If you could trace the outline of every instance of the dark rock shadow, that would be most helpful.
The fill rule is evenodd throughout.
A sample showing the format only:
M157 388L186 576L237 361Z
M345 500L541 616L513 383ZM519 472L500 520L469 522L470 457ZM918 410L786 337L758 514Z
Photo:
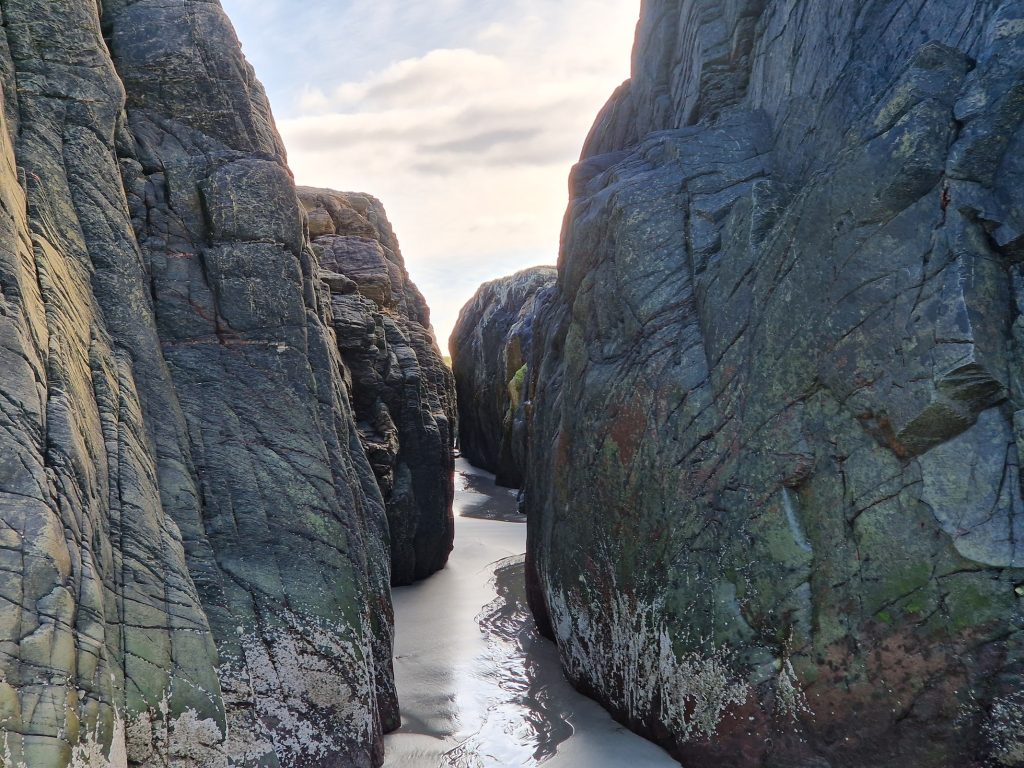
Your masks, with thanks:
M461 496L456 503L456 512L459 516L494 521L526 524L526 516L520 512L518 500L518 491L497 486L492 475L465 469L464 463L457 472L457 482L462 483L462 489L471 493Z

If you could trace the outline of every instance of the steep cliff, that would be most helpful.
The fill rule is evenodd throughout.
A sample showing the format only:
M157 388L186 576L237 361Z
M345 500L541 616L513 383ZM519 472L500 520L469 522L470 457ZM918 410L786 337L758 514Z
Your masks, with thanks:
M0 560L5 577L0 580L0 763L10 768L165 766L371 766L381 761L381 732L399 723L391 669L390 562L385 504L359 438L332 319L332 309L266 99L218 3L207 0L6 0L0 4L0 72L4 107L0 146Z
M432 331L427 303L409 278L398 244L380 201L369 196L300 187L300 199L309 219L309 229L319 261L341 357L346 365L359 434L386 503L390 527L392 583L406 584L434 573L445 565L453 544L454 432L457 419L453 376L443 360Z
M882 0L812 3L795 0L646 0L639 29L632 76L601 115L573 177L556 293L540 310L530 374L534 409L527 480L532 598L539 621L557 640L569 676L628 723L670 747L688 766L943 767L1024 765L1024 521L1019 464L1024 422L1021 368L1024 204L1024 3L1007 0Z
M533 332L533 320L540 294L555 284L556 270L550 267L536 267L483 285L461 312L449 343L458 394L459 418L459 443L462 454L473 464L494 473L499 484L518 487L522 484L527 441L528 401L524 398Z

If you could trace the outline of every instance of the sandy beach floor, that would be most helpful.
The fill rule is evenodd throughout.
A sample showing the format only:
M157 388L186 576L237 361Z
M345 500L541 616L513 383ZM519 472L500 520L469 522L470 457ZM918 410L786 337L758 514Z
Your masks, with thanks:
M526 525L516 511L515 493L495 486L491 476L459 460L456 482L456 544L448 568L421 584L394 590L397 630L395 668L404 726L386 739L386 768L507 768L543 765L553 768L635 768L678 767L678 763L659 748L615 723L600 706L575 691L562 675L555 646L536 633L527 608L523 580Z

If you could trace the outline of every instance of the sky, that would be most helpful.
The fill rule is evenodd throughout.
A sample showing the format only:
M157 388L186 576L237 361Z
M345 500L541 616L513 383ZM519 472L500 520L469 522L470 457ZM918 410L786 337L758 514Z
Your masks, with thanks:
M628 77L631 48L641 0L221 0L237 29L245 52L266 87L298 184L370 193L383 201L399 239L408 269L430 305L439 342L444 349L459 312L481 283L536 264L556 263L561 224L568 200L566 177L599 110L617 86Z

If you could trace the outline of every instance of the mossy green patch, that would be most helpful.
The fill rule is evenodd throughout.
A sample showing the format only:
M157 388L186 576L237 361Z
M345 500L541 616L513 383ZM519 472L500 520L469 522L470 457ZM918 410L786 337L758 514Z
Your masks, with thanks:
M943 580L943 585L947 591L944 603L948 609L950 623L953 629L958 631L974 627L979 627L1005 616L1012 608L1008 603L1013 600L1003 584L984 575L970 573L955 575Z
M526 376L528 372L528 364L524 364L524 365L520 367L516 373L513 378L513 382L517 388L521 388Z

